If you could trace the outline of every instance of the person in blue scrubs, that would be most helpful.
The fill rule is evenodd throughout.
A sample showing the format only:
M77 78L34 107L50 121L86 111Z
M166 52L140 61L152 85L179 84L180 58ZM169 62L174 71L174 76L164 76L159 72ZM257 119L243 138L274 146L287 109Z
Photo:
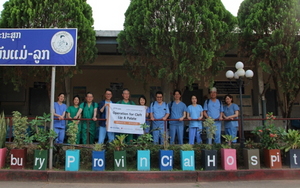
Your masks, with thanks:
M170 144L174 144L176 135L177 133L178 144L183 144L184 124L183 120L186 116L186 112L187 108L185 104L180 100L181 98L181 91L179 90L174 90L173 94L174 98L174 101L172 101L168 104L170 109L170 119L179 119L176 121L171 121L169 122L170 126L169 128L170 130Z
M207 99L204 103L204 117L207 118L211 117L211 118L215 119L216 132L214 138L214 142L217 143L221 143L221 121L217 121L223 119L223 106L221 102L217 98L217 89L214 87L210 89L210 99ZM207 139L208 143L210 144L210 139Z
M169 108L167 103L163 102L163 94L161 91L157 91L155 97L156 95L156 101L152 102L150 108L150 117L153 123L153 140L154 144L163 144L164 142L164 134L166 130L165 127L165 121L153 121L156 119L160 119L167 120L167 119L169 115Z
M187 118L190 120L199 120L197 121L189 121L189 144L194 144L195 138L195 136L198 144L202 143L201 135L202 129L202 121L201 121L203 117L203 109L201 105L197 104L197 99L196 95L192 95L191 98L191 100L192 104L188 106L187 114Z
M229 120L237 119L239 114L239 108L237 104L233 103L233 98L232 96L228 94L229 95L225 95L224 99L226 104L224 106L224 110L223 117L224 119ZM238 125L238 121L224 121L225 133L227 135L231 135L232 138L235 138L237 135ZM237 140L235 140L231 142L236 144Z
M65 95L63 94L65 93L60 93L58 96L58 101L56 102L54 102L54 118L59 120L54 120L54 131L56 132L57 136L56 140L54 141L57 143L63 143L65 135L65 133L66 123L64 119L67 108L66 104L63 103Z
M107 113L109 104L114 103L111 101L112 95L112 90L110 89L106 89L104 94L105 100L102 100L100 103L99 101L98 110L100 117L100 119L107 119ZM106 127L106 120L102 120L100 121L99 122L99 136L98 143L103 144L106 137L106 136L108 137L108 141L109 143L113 141L115 139L115 135L114 132L107 132Z

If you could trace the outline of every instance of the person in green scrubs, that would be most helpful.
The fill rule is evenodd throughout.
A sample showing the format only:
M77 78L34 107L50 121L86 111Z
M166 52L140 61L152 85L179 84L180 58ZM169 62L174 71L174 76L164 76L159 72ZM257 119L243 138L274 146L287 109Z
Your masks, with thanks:
M66 112L67 112L67 118L71 119L72 117L74 120L75 115L76 116L79 109L79 107L80 97L77 95L76 94L73 98L73 106L69 106ZM81 124L78 120L77 122L78 128L76 144L80 144L81 136ZM72 122L72 120L70 120L69 119L68 124ZM79 119L81 117L80 115Z
M81 118L86 119L93 119L91 120L82 120L81 123L82 123L81 130L82 143L85 144L94 144L95 140L96 126L97 116L97 112L98 104L94 102L93 101L93 94L89 92L86 95L85 100L86 98L86 102L84 102L79 105L79 109L76 116L74 118L76 119L80 117L80 113L81 114ZM89 138L89 139L87 138L88 136ZM89 128L88 126L89 123Z
M130 91L126 88L124 88L122 94L123 100L118 101L117 104L124 104L131 105L135 105L135 103L131 100L130 99ZM133 134L128 134L128 136L126 138L126 142L129 144L131 144L133 140Z

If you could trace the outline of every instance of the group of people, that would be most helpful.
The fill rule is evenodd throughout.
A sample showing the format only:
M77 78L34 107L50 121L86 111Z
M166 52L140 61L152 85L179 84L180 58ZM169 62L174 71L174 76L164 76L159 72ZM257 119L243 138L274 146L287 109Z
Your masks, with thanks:
M216 132L214 139L214 143L221 143L221 121L218 120L227 119L224 122L225 134L231 135L233 138L237 136L238 121L230 121L238 118L239 106L233 103L233 97L230 95L226 95L224 99L226 104L223 106L222 102L217 99L217 89L213 87L210 90L210 98L205 101L203 108L198 102L197 95L191 95L191 105L187 106L184 102L181 101L181 90L174 90L173 94L174 100L168 103L163 101L163 93L160 91L156 92L155 97L155 101L151 103L149 107L147 107L147 101L145 96L141 96L138 100L138 105L146 106L146 111L146 119L151 120L151 126L145 129L144 133L151 133L153 136L154 144L164 144L164 138L170 137L170 144L174 144L177 135L177 144L183 144L184 132L184 119L187 117L189 126L189 144L195 144L195 138L197 143L202 143L201 134L203 129L202 124L202 119L210 117L215 119ZM104 95L105 99L97 103L93 102L93 94L88 92L85 97L85 102L79 104L80 100L79 96L74 96L73 101L73 106L68 107L63 103L65 94L61 93L58 96L58 100L54 105L55 114L54 129L58 136L55 143L63 143L65 134L65 117L73 119L89 119L78 122L77 144L81 144L94 143L95 139L97 118L106 119L107 112L109 104L112 103L112 90L106 88ZM112 142L115 138L115 133L106 131L106 120L99 120L99 136L98 143L104 143L106 138L108 138L108 142ZM123 99L117 102L117 104L136 105L130 98L130 93L128 89L123 89L122 95ZM133 138L133 134L128 134L126 142L130 142ZM169 127L168 136L164 135L167 132L166 127ZM87 130L89 135L89 139L87 143ZM166 122L168 122L168 126L164 126ZM148 120L146 124L150 124Z

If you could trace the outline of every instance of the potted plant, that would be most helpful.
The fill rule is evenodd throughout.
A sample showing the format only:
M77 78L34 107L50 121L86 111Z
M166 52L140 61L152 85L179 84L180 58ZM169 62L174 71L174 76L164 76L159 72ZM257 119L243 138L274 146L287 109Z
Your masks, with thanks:
M5 118L5 117L3 110L0 116L0 168L3 168L5 165L5 161L6 157L7 149L5 146L6 139L7 123L6 119Z
M222 136L227 144L222 144L221 147L221 160L222 168L225 170L237 170L236 155L236 149L232 149L232 141L236 140L239 137L232 137L232 135L222 135Z
M37 141L37 148L34 152L34 169L37 170L46 170L48 162L48 150L50 149L50 145L53 140L57 136L56 132L48 127L47 128L47 123L51 121L51 117L50 119L51 114L48 114L44 113L43 116L38 116L33 120L30 122L31 126L32 132L31 140L33 140Z
M116 139L111 142L110 143L110 148L111 146L114 150L114 170L118 171L123 170L127 170L126 157L126 151L124 150L127 145L125 142L125 140L127 136L126 134L119 134L121 135L116 135Z
M282 148L280 149L285 149L283 150L287 153L287 157L286 159L287 163L290 167L291 168L300 168L300 161L298 156L300 156L300 134L299 130L295 130L289 129L286 134L283 138L283 142L284 144Z
M245 148L243 148L243 155L245 167L248 169L260 169L260 155L258 147L256 143L254 143L254 141L250 139L249 139L245 141Z
M13 169L24 169L26 164L27 149L26 149L25 145L31 142L30 138L27 131L28 127L28 119L26 116L22 117L21 113L17 111L13 111L13 115L12 119L13 123L13 132L14 138L13 140L14 148L10 150L11 156L10 168Z
M195 156L193 148L194 147L190 144L183 144L182 146L181 144L181 149L180 153L181 159L181 164L182 170L189 170L194 171L195 169Z
M139 136L138 137L137 139L133 141L133 144L135 144L138 150L137 151L137 167L138 171L149 171L150 169L150 153L149 146L152 145L153 141L153 136L149 133L151 133L151 131L148 133L146 133ZM141 128L146 129L150 127L150 126L145 123L141 125Z
M216 132L216 128L214 119L210 117L206 119L205 120L203 123L203 127L205 128L204 130L207 136L208 142L208 144L212 144L212 139L213 139Z
M280 147L280 142L284 135L285 135L285 131L283 128L277 127L274 124L275 116L273 116L273 113L268 113L266 122L264 126L258 126L252 133L256 134L260 139L260 143L263 150L264 160L266 167L273 168L282 168L281 156Z
M65 169L67 171L78 171L80 167L80 150L75 150L75 144L76 146L78 128L78 124L76 120L73 120L72 122L68 124L68 130L66 131L68 138L68 142L70 145L70 149L66 150Z
M163 149L159 150L159 166L161 171L165 171L172 170L173 168L173 158L174 154L173 150L169 150L169 145L170 147L169 140L169 135L168 137L167 132L166 130L163 134L164 141L163 142Z
M92 155L92 170L95 171L104 171L105 169L105 152L104 147L105 145L101 143L95 143L93 148Z
M208 144L205 145L205 149L202 149L201 152L201 160L203 165L203 169L206 170L217 170L217 150L212 149L212 140L214 137L216 131L215 120L210 117L206 119L205 120L203 123L204 130L206 133L208 141Z

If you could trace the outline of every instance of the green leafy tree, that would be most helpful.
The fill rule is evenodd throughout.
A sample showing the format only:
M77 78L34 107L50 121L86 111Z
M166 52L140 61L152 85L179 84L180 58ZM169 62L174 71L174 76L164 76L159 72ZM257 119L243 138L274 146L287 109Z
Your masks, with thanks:
M0 24L0 28L78 28L77 53L77 66L71 67L72 66L57 67L56 76L58 83L63 83L65 78L69 78L80 71L79 66L86 63L91 63L94 61L96 53L96 48L95 44L96 42L95 33L93 26L92 9L86 2L86 0L12 0L5 2L3 11L1 13ZM39 81L49 83L51 82L51 67L32 67L1 67L0 75L5 83L12 82L17 90L20 86L25 85L28 77L35 77L39 79ZM50 83L48 88L50 91Z
M132 0L125 14L124 30L119 33L118 37L119 49L125 57L125 65L129 71L129 75L134 79L146 82L157 78L162 80L166 84L173 83L173 88L181 89L181 83L185 85L190 85L205 78L206 83L210 83L215 75L224 68L225 64L220 59L229 48L234 39L233 35L233 31L236 25L236 18L229 13L224 7L220 0L204 0L200 1L188 0L183 1L179 0L158 0L154 1L144 0Z
M300 90L299 86L300 78L300 43L299 39L300 21L300 0L271 0L244 0L240 7L238 14L238 22L240 30L239 46L241 54L245 56L250 56L249 61L257 66L261 66L264 72L266 72L272 78L277 94L278 103L283 117L290 117L294 101Z

